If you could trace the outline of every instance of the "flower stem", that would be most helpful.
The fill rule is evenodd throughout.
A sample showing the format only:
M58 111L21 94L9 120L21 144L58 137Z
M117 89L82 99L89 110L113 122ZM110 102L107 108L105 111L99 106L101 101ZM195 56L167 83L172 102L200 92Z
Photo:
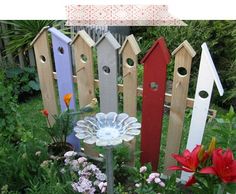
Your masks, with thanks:
M219 185L218 189L217 194L224 194L225 187L225 183L224 185L223 183Z

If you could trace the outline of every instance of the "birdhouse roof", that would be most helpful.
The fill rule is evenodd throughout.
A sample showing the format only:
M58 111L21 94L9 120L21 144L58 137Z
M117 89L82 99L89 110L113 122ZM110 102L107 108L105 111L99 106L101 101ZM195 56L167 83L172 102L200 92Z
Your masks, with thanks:
M120 50L119 49L119 53L120 55L123 51L127 43L128 43L130 44L133 51L134 51L135 55L138 55L141 51L139 46L134 36L133 35L132 33L131 35L127 36Z
M105 33L96 43L95 46L97 47L102 41L106 39L114 48L115 49L121 48L120 47L120 45L110 32Z
M78 32L70 44L72 45L77 39L79 37L80 37L86 42L89 47L93 47L95 44L95 43L87 33L85 30L82 30Z
M30 44L30 46L33 46L34 44L41 35L42 33L50 28L49 26L44 26L46 27L43 27L33 40Z
M71 39L65 35L59 30L55 29L57 28L51 27L51 29L50 27L48 31L52 33L54 34L52 35L54 35L61 40L66 43L70 43L71 41Z
M187 40L186 40L178 46L172 53L172 55L175 55L183 46L185 48L191 57L194 57L196 54L195 50L194 50Z
M204 55L208 61L208 66L209 64L210 70L211 72L215 82L220 95L222 96L224 92L224 90L221 83L217 72L214 64L212 59L208 48L206 43L204 43L200 46L202 47L202 51Z
M144 57L141 61L141 63L145 63L145 62L149 57L150 55L155 49L158 45L161 47L161 50L164 57L166 63L169 63L170 61L170 56L168 48L166 46L165 41L163 37L160 37L152 46L148 51Z

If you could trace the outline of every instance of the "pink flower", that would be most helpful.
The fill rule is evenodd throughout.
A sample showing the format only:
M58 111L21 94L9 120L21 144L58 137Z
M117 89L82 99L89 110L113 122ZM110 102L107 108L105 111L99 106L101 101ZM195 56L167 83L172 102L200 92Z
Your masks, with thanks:
M155 178L154 181L156 183L160 183L161 181L161 179L159 178Z
M77 153L73 151L69 151L65 153L64 156L65 157L67 158L72 157L77 155Z
M165 187L165 183L161 181L159 184L161 187Z
M154 181L154 179L159 178L160 174L158 173L151 173L146 181L150 184L150 183Z
M141 166L139 172L142 173L146 172L147 171L147 167L146 166L142 166L142 168Z
M78 158L78 163L81 164L85 162L86 160L87 162L87 158L83 157L79 157L81 158Z
M101 191L101 193L104 193L106 191L107 183L108 182L100 182L98 185L98 186Z

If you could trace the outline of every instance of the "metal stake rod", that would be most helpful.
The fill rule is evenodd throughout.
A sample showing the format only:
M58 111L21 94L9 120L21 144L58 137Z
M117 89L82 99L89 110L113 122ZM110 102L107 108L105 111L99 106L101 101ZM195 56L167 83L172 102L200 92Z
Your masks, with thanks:
M113 159L112 148L111 146L107 146L106 149L106 155L105 153L106 157L106 173L108 186L107 184L107 192L108 194L112 194L114 193L113 186L114 179L113 178Z

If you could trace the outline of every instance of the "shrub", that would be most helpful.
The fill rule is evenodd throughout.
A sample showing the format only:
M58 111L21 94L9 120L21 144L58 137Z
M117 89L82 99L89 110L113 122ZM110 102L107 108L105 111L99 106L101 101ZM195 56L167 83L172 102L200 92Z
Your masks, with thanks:
M10 67L6 68L5 73L6 78L8 78L5 81L6 86L10 84L15 86L11 89L13 89L12 91L13 95L17 96L18 101L21 102L26 100L26 96L27 97L37 94L39 91L40 90L38 77L36 72L35 67L25 67L21 68L17 66L12 66L14 67Z
M18 106L16 102L16 98L13 94L13 85L6 85L4 75L2 71L0 71L0 102L1 100L0 107L0 128L1 132L0 136L13 143L18 143L20 140L24 132L24 128L22 126L20 122L20 116L18 112L17 111Z

